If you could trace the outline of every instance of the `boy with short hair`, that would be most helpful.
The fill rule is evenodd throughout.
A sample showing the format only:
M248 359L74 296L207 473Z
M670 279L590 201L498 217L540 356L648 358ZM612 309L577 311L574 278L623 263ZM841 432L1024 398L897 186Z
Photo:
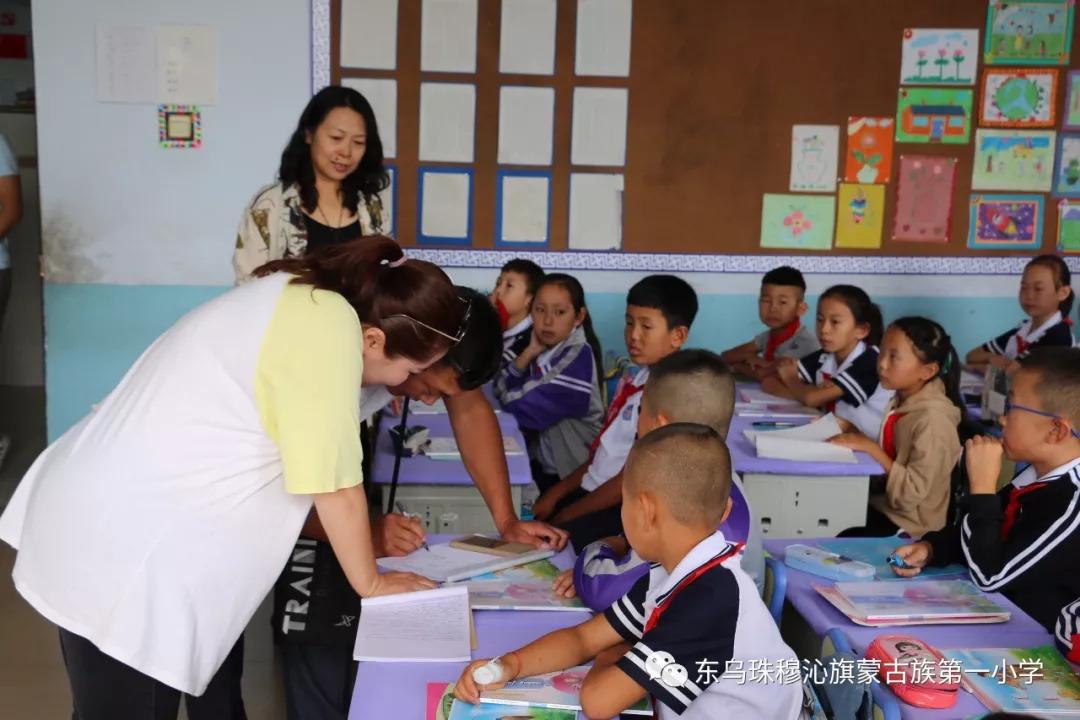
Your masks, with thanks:
M752 582L739 565L739 549L716 530L730 510L730 455L721 437L710 427L693 423L673 423L641 437L629 455L624 472L622 512L628 540L652 565L648 574L605 612L577 626L557 631L500 658L504 676L497 685L477 686L472 671L490 661L478 660L469 665L455 685L455 695L466 702L477 703L483 690L496 688L508 681L576 666L596 658L581 688L580 699L586 717L614 717L649 694L656 698L659 720L727 717L733 715L774 720L791 720L800 716L803 695L799 684L784 684L778 672L745 683L723 673L729 668L764 662L774 668L797 663L795 654L785 643Z
M983 591L1000 591L1053 634L1061 611L1080 596L1080 429L1080 350L1073 348L1040 348L1020 360L1020 369L1015 373L1002 419L1003 438L977 437L967 442L965 450L970 492L963 500L958 524L924 536L921 541L898 548L897 554L913 569L895 569L899 575L914 576L923 566L965 562L973 582ZM1004 454L1012 460L1031 464L999 492L995 492Z
M821 348L813 328L802 326L801 317L809 310L805 300L806 282L800 270L787 266L781 266L770 271L763 276L758 304L760 320L769 328L749 342L728 350L722 354L722 359L731 366L734 371L760 380L773 373L775 361L780 358L801 358Z
M490 298L499 314L503 329L503 365L513 362L528 345L531 338L532 330L531 306L536 293L545 274L543 269L532 261L521 258L514 258L503 265Z
M650 275L636 283L628 293L624 336L631 361L639 368L631 381L624 377L608 407L605 422L593 445L590 460L543 493L533 505L536 519L547 520L568 531L576 552L597 539L619 533L622 529L618 506L621 500L621 471L637 433L638 407L650 367L682 347L698 309L697 293L683 279L670 275Z

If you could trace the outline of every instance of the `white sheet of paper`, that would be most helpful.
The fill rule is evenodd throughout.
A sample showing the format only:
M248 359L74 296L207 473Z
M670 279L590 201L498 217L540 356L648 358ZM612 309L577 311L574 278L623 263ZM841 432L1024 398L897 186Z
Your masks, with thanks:
M622 217L622 203L624 183L622 174L571 173L568 247L575 250L604 250L619 249L621 245Z
M502 178L501 234L500 241L505 242L526 242L545 243L549 237L549 214L550 180L546 177L514 176L506 176Z
M397 81L392 79L366 78L342 78L341 85L357 90L366 98L374 111L385 158L396 158L397 85Z
M501 10L500 55L500 72L541 75L553 75L554 64L556 29L556 0L503 0Z
M343 67L394 70L396 66L398 23L398 0L341 0L340 62Z
M383 229L384 233L392 236L395 231L395 227L394 214L395 210L394 203L394 191L396 180L396 169L392 167L388 167L387 172L390 182L388 186L378 194L382 203L383 211Z
M838 169L840 127L836 125L794 125L792 132L792 151L789 187L790 191L815 192L834 192L836 188Z
M755 445L758 457L774 459L811 462L857 463L853 450L826 442L830 438L839 435L842 431L835 417L830 413L815 421L797 427L780 430L766 431L744 430L744 435Z
M161 25L158 29L158 100L162 103L210 105L217 101L216 29L209 25Z
M422 662L465 661L471 658L470 611L467 586L454 585L438 589L364 599L354 647L354 659L362 661L403 662Z
M447 72L476 73L477 24L477 0L423 0L421 31L421 70L429 72Z
M420 96L420 127L419 160L423 161L472 163L474 159L475 114L476 86L471 84L441 83L421 83Z
M580 76L601 76L624 77L629 76L630 62L632 14L632 0L578 0L575 73Z
M536 87L503 86L500 91L499 116L498 158L500 164L548 166L552 164L552 154L555 92L554 88Z
M151 26L119 25L98 25L96 31L97 101L102 102L135 103L155 103L157 95L157 79L156 75L157 31Z
M628 92L626 88L597 88L579 87L574 90L573 107L571 161L573 165L610 166L621 166L625 164L625 157L627 126Z
M749 429L744 430L744 434L751 442L755 442L761 437L766 435L772 438L777 438L783 440L796 440L822 442L843 432L842 431L834 415L830 412L817 420L797 427L775 430L762 431Z
M509 557L505 557L450 547L448 543L430 544L430 550L420 549L404 557L393 557L379 558L376 563L384 569L394 571L413 572L439 582L453 582L470 578L484 573L525 564L552 556L554 550L539 550Z
M423 186L421 232L425 237L440 238L463 239L468 237L468 225L470 196L469 175L462 173L425 172Z
M780 397L766 392L758 388L739 388L738 393L742 401L749 403L759 404L788 405L798 406L801 404L796 400Z
M430 437L422 451L429 458L435 460L461 460L461 455L455 438L447 436ZM525 451L513 436L505 435L503 439L504 454L508 456L524 455Z

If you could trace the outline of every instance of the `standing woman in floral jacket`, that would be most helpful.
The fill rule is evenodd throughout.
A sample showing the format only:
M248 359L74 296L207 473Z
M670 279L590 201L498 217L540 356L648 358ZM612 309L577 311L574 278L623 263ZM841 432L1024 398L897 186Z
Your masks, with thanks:
M383 164L383 149L371 104L358 91L341 86L328 86L313 96L302 113L297 127L282 154L278 182L261 189L244 211L238 231L233 261L237 284L250 280L255 269L269 261L303 257L309 250L383 232L384 223L382 206L378 193L388 187L389 179Z

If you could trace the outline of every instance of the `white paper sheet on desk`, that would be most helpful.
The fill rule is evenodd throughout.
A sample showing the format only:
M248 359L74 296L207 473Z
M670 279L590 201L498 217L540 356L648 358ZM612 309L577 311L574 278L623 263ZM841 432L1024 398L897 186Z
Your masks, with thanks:
M742 402L762 405L766 404L771 405L789 405L800 406L801 404L796 400L780 397L766 392L758 388L740 388L738 391L739 397Z
M430 545L430 550L420 549L404 557L378 558L377 564L386 570L417 573L437 582L453 582L551 557L555 552L551 550L540 550L508 557L498 556L451 547L448 543Z
M428 457L433 460L456 460L462 458L454 437L432 437L422 451ZM524 450L517 441L515 437L509 436L503 436L504 453L508 456L524 454Z
M744 434L755 446L759 458L812 462L857 463L854 452L848 448L828 443L828 439L841 433L842 431L835 417L831 413L815 421L801 426L780 430L768 431L744 430Z
M385 662L429 662L468 661L471 657L469 598L467 588L462 585L417 592L400 594L364 599L354 647L354 659Z

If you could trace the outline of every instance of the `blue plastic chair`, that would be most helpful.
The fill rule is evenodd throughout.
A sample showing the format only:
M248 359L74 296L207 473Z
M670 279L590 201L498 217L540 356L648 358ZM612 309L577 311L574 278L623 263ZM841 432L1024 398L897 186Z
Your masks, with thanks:
M897 697L880 682L871 683L870 689L873 702L873 717L877 720L901 720L901 712L900 703ZM825 633L826 646L830 642L836 651L855 654L845 634L838 628L832 628ZM829 654L823 647L822 656Z
M787 580L786 566L780 560L768 555L765 559L765 582L763 592L763 599L778 627L780 623L786 594Z

